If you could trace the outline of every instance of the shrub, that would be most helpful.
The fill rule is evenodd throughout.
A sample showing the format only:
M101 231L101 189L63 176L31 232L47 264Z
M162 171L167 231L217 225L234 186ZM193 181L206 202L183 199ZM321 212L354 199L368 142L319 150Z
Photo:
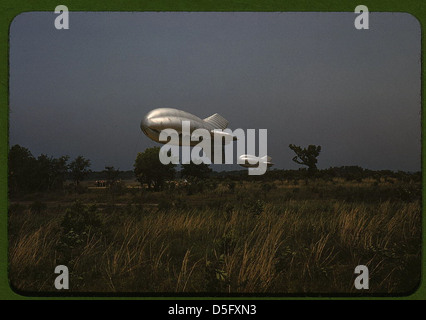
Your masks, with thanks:
M98 236L102 235L100 229L102 225L101 221L96 211L96 206L91 206L89 207L82 204L77 200L71 207L67 209L61 225L62 230L59 242L58 243L57 249L62 255L66 262L68 262L74 258L79 252L87 241L89 237Z
M421 199L421 189L411 185L401 185L403 186L399 186L396 190L398 198L402 200L403 201L412 201L416 199Z
M255 215L259 215L263 212L265 204L265 202L261 200L249 200L248 202L244 204L244 209L249 213Z
M225 255L222 254L218 257L215 256L212 260L207 260L205 267L206 287L207 291L214 292L220 292L225 290L229 286L230 282L229 276L225 270Z

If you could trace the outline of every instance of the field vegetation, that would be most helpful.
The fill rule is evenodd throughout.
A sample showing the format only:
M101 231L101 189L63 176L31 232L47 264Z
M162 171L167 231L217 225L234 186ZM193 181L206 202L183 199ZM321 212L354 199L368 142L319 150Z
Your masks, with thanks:
M319 171L315 178L303 176L303 171L271 171L262 177L226 173L213 175L206 179L189 178L170 181L158 192L149 191L133 180L118 181L105 187L97 187L95 181L80 181L79 188L65 187L60 189L11 195L9 206L9 279L14 289L21 293L58 293L53 284L56 277L54 270L57 265L66 265L70 272L70 293L123 293L147 295L165 294L170 295L251 295L380 294L409 294L419 286L421 270L421 189L420 176L401 173L392 175L379 172L341 171ZM365 265L369 268L370 289L361 292L354 287L356 265Z

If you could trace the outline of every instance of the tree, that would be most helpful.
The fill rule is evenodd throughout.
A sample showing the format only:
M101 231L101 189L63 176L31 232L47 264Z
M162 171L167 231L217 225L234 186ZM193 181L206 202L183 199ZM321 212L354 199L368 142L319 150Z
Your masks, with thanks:
M303 148L303 149L299 146L298 146L291 144L289 146L296 154L296 155L292 160L297 163L308 167L308 174L311 175L316 172L317 168L316 163L317 165L317 158L319 155L321 151L321 146L309 145L308 148Z
M10 148L8 156L8 165L9 189L11 193L16 193L30 191L34 189L36 184L35 175L35 166L37 161L28 149L24 148L19 145L15 145Z
M82 181L87 175L90 171L89 167L91 166L90 160L86 159L82 156L78 156L77 158L70 163L69 167L71 176L73 180L76 185L79 185L80 181Z
M36 186L37 191L43 191L49 189L51 178L52 180L52 157L48 157L47 155L43 154L41 154L37 159L35 169L34 167L35 173L35 181L37 181L37 188Z
M21 192L43 191L62 188L64 182L68 171L68 167L67 162L69 158L68 156L62 156L58 159L42 154L36 159L33 156L29 150L18 145L14 145L9 152L9 188L12 193Z
M151 147L153 148L148 148L143 152L138 154L134 164L134 172L138 180L142 185L146 183L149 190L159 191L163 186L165 181L169 179L173 179L175 172L175 165L171 163L167 165L161 164L159 157L160 147Z
M192 162L188 163L190 164L186 164L182 165L183 168L181 172L182 177L187 178L194 178L203 179L208 178L212 170L207 164L203 163L197 165Z
M52 173L51 188L57 188L62 189L68 173L69 167L67 163L70 157L66 155L56 159L53 159L51 165Z
M35 169L35 180L37 183L36 189L39 191L51 190L56 189L61 189L65 180L68 171L68 167L67 163L69 158L68 156L62 156L59 158L48 157L47 155L41 154L37 159Z

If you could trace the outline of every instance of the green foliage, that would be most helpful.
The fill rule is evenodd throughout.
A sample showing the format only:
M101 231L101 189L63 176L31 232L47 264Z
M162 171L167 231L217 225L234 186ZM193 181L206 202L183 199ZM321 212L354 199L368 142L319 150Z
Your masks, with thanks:
M70 163L69 167L71 176L76 185L80 185L78 184L89 174L90 170L89 168L91 164L90 160L86 159L82 156L78 156L77 158Z
M151 147L153 148L148 148L143 152L138 154L134 164L134 172L138 180L142 185L147 184L149 190L158 191L162 189L164 185L166 180L170 180L174 178L175 172L175 165L171 163L167 165L161 164L159 157L160 147Z
M261 200L257 200L251 199L244 203L243 207L249 214L256 215L260 215L264 211L265 203L265 202Z
M206 261L205 269L206 279L206 287L207 291L212 292L220 292L226 290L226 287L230 285L229 276L225 270L225 256L226 255L222 254L218 257L214 257L214 259Z
M317 158L319 155L321 151L321 146L310 145L306 148L302 148L299 146L295 146L297 145L290 144L289 146L296 154L296 155L292 160L297 163L308 167L308 171L311 176L317 169Z
M57 159L41 154L37 159L36 163L35 174L34 178L38 185L37 190L42 191L44 190L61 189L66 178L68 167L67 162L69 158L68 156L63 156Z
M34 169L36 160L28 149L25 148L18 145L13 145L9 151L8 160L9 190L13 193L23 192L35 189Z
M225 255L231 255L236 247L238 242L238 238L236 233L235 230L231 230L225 234L219 239L214 241L214 244L217 251Z
M67 209L61 226L65 234L66 233L71 230L73 230L80 234L84 232L88 232L101 226L100 218L97 213L96 205L87 206L76 200L71 207Z
M398 198L402 200L403 201L409 201L420 200L421 198L421 189L417 188L415 185L411 184L403 184L397 187L397 192Z
M65 264L73 271L71 292L136 292L140 293L167 292L238 294L264 293L269 294L311 292L336 293L357 293L353 287L353 271L354 261L366 261L376 280L371 282L371 293L405 293L416 287L421 270L421 183L395 181L392 185L383 179L377 188L372 185L372 179L359 183L340 177L333 182L318 179L307 186L303 184L295 186L289 181L272 187L272 182L261 183L257 181L240 183L235 193L228 192L225 180L218 192L205 188L203 192L188 196L183 192L141 192L142 200L134 201L130 193L122 195L115 206L105 205L106 190L97 190L81 195L73 195L88 205L77 202L63 212L61 208L54 210L52 205L42 214L32 214L12 203L9 212L21 212L9 215L10 280L21 289L43 292L51 290L52 265ZM268 184L268 202L259 200L264 184ZM70 200L65 193L60 193L54 202L64 204ZM96 208L90 205L96 202L101 203Z
M24 193L38 191L44 191L58 189L62 189L68 170L68 166L67 164L69 157L65 156L58 158L49 157L43 154L36 159L33 156L29 150L18 145L13 145L9 151L9 162L8 166L9 174L9 189L12 194Z
M102 233L101 231L102 223L95 206L87 206L76 200L71 207L67 209L61 224L61 230L62 228L60 239L57 248L65 262L70 261L81 253L81 250L86 243L93 237L99 237Z
M183 182L169 181L170 189L155 193L136 188L127 188L117 182L114 167L105 170L111 173L114 186L122 188L122 192L95 188L80 194L61 192L49 193L39 192L14 198L10 201L8 227L11 282L24 291L45 292L52 289L52 265L67 264L71 271L72 292L154 292L230 293L235 294L261 293L272 294L309 292L356 293L352 285L354 261L366 261L374 272L371 293L406 293L416 287L421 271L421 172L411 173L384 171L372 171L353 166L317 170L316 179L305 183L308 170L273 170L260 177L212 173L208 179L188 178L191 188ZM31 164L40 176L33 190L52 181L48 176L52 170L52 158L43 155L37 158L32 157L28 150L15 148L15 155L21 153L20 159ZM66 204L74 199L81 199L71 206ZM88 190L86 184L82 183L77 187ZM116 196L116 202L110 203L111 195ZM64 206L69 206L65 213Z
M212 170L209 166L209 165L202 163L197 165L192 162L188 163L190 164L184 164L182 165L181 176L184 178L191 178L204 179L208 178Z

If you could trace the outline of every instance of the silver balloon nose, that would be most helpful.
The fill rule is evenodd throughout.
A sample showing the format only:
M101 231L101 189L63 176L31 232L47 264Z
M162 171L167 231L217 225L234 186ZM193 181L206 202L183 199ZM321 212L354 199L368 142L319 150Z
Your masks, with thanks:
M149 118L148 117L149 114L145 116L142 120L140 126L141 130L146 134L147 134L147 129L149 129L151 124L151 122Z

